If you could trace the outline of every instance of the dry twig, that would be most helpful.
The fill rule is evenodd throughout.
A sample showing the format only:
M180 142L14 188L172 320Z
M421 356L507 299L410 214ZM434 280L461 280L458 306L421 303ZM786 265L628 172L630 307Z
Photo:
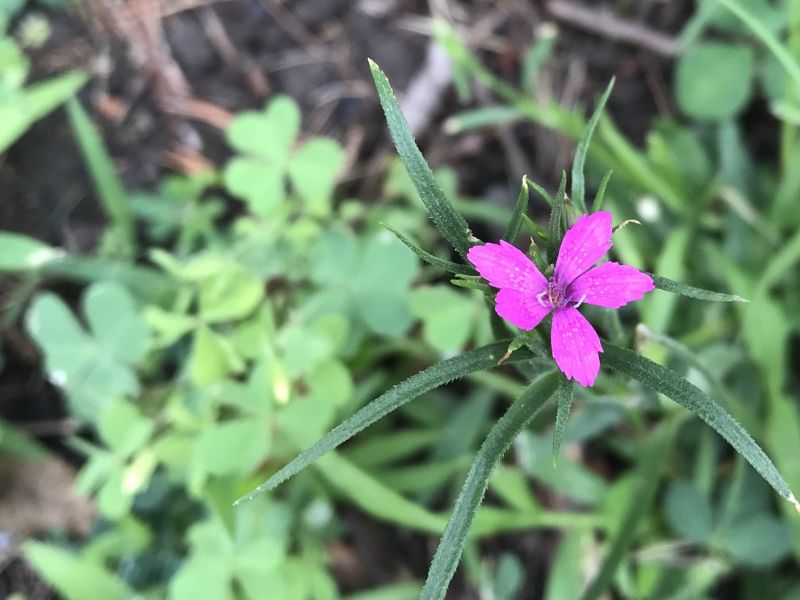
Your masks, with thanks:
M564 0L550 0L546 5L552 16L561 21L569 24L607 37L613 40L624 42L639 46L661 55L670 57L679 54L678 43L674 38L648 28L640 24L622 19L606 11L592 8Z

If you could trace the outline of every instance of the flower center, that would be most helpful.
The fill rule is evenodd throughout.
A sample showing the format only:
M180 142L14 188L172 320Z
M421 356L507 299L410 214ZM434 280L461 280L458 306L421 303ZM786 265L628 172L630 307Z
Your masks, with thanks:
M552 278L548 280L546 289L537 295L538 302L543 306L549 305L554 309L560 308L572 303L576 308L580 307L584 300L585 296L577 300L567 296L567 286L560 285Z

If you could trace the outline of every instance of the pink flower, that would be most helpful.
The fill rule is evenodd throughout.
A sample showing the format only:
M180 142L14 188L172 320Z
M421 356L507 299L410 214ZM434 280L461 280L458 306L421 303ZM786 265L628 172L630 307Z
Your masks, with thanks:
M547 279L524 253L506 241L471 247L467 256L478 272L492 286L498 288L495 309L498 315L523 330L534 329L548 314L552 313L551 344L552 354L558 366L568 379L573 379L585 386L593 385L600 370L599 354L603 349L596 331L577 309L584 303L615 309L640 298L655 287L651 277L633 267L610 261L592 267L612 246L612 215L608 211L581 216L564 235L551 279Z

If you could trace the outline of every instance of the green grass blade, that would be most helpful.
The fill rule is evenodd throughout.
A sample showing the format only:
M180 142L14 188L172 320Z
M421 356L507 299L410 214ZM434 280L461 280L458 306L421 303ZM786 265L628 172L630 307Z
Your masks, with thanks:
M531 179L527 179L528 185L533 188L536 192L540 194L551 209L554 204L554 200L552 196L548 193L546 189Z
M612 78L600 99L591 118L589 120L578 143L572 167L572 179L571 183L572 201L582 212L586 213L585 194L585 181L584 172L585 162L591 140L593 135L615 83L615 79Z
M655 287L661 290L704 301L729 302L735 302L746 303L751 301L740 296L711 291L691 286L654 274L648 274L652 277Z
M548 238L548 260L550 264L555 264L562 238L562 233L563 211L566 192L566 172L562 171L562 175L558 191L554 200L550 215Z
M735 419L718 404L698 388L670 370L642 356L608 341L604 341L603 361L605 365L613 368L639 381L647 387L666 396L698 416L722 436L782 497L797 505L796 500L784 479L768 456Z
M503 239L513 244L519 234L523 221L523 217L526 213L529 200L529 189L527 183L527 176L523 176L520 190L511 219L507 226Z
M516 107L501 105L499 106L491 106L465 111L448 118L444 125L445 131L450 134L457 134L477 129L507 124L517 121L525 117Z
M612 175L614 171L608 170L604 176L599 186L592 205L592 212L596 212L601 210L605 199L606 189Z
M555 373L551 373L540 378L526 389L517 401L513 403L505 414L493 427L477 455L459 495L432 562L425 585L419 600L443 600L450 581L458 565L472 522L484 496L492 470L505 453L517 435L527 424L541 407L551 396L557 387L560 375Z
M334 449L367 427L411 400L427 392L473 372L496 366L507 350L509 342L505 341L482 347L436 364L408 378L371 402L335 428L250 493L239 499L237 503L252 499L258 495L275 487L299 472L328 452ZM531 355L527 350L522 349L513 353L505 362L517 362L529 359Z
M28 272L36 269L47 263L65 256L62 250L49 246L35 238L7 231L0 231L0 272Z
M666 421L661 423L655 431L649 434L636 469L636 477L640 481L636 491L630 498L629 505L619 529L613 537L611 549L598 575L583 595L581 600L596 600L605 592L612 582L617 569L634 539L637 527L650 508L658 486L660 475L665 463L675 428L675 421Z
M573 381L562 378L559 387L557 395L557 411L554 431L553 436L553 461L554 467L556 466L561 444L572 405L574 394L574 388Z
M433 513L421 505L411 501L346 459L336 452L332 452L320 458L314 466L332 486L342 495L365 512L379 519L417 530L435 533L442 530L445 521L442 515Z
M102 205L114 229L123 254L132 256L135 246L135 235L133 218L129 202L123 185L116 172L115 167L98 133L84 109L76 99L72 99L66 104L69 119L82 155Z
M42 276L81 282L110 281L118 282L133 291L137 296L156 302L163 301L177 293L179 287L176 281L154 269L124 262L90 256L76 256L69 255L44 263L38 271Z
M390 231L422 260L430 265L455 274L472 275L475 271L469 267L441 258L429 253L421 248L403 234L391 226L385 223L380 224Z
M536 80L542 68L552 55L554 49L557 36L557 31L556 27L548 24L544 24L537 29L535 42L528 50L523 57L521 73L521 86L523 91L530 97L535 96L535 86Z
M456 211L439 186L430 168L418 148L388 80L377 64L370 60L369 64L380 101L393 139L398 152L421 199L438 229L460 255L465 258L468 250L475 241L465 220Z

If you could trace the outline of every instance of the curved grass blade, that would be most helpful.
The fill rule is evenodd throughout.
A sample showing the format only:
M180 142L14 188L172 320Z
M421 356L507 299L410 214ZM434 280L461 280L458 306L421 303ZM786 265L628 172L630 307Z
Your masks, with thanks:
M559 387L557 395L557 411L554 431L553 436L553 465L556 466L562 439L565 431L573 400L574 394L574 388L573 381L562 378Z
M236 501L236 504L252 499L258 495L275 487L299 472L321 457L381 418L415 398L427 392L473 372L496 366L507 350L510 341L504 341L482 347L436 364L408 378L371 402L335 428L250 493ZM505 362L510 363L531 359L532 354L523 348L512 354Z
M556 196L554 200L550 215L548 238L548 260L550 264L555 264L558 252L563 235L562 227L564 203L566 192L566 172L562 170L562 176Z
M617 569L633 540L638 525L649 509L657 490L661 472L666 461L667 455L675 429L675 420L661 422L655 432L649 434L636 469L636 476L639 482L636 492L630 498L629 504L619 530L615 533L610 551L598 575L582 596L582 600L597 600L606 590L612 582Z
M606 104L615 84L615 79L612 78L600 99L594 111L583 132L577 147L572 167L571 182L572 201L582 212L586 213L585 194L585 187L584 168L590 142Z
M798 504L788 485L771 460L740 424L723 408L698 388L672 371L642 356L608 341L604 341L603 363L639 381L647 387L668 397L697 415L722 436L779 494L797 507Z
M649 275L653 280L655 287L662 290L692 298L707 301L747 303L751 301L738 295L733 295L712 291L702 289L691 286L657 275L650 273Z
M527 209L529 198L529 189L527 183L527 176L523 176L520 190L511 219L508 224L503 239L513 244L519 234L523 221L523 217Z
M455 274L474 275L474 270L467 266L443 259L429 253L418 246L407 237L391 226L385 223L380 224L391 232L423 261L433 266Z
M437 228L461 256L465 257L468 250L475 241L465 220L455 210L439 186L430 168L419 150L387 78L375 62L370 60L369 64L383 111L397 150L421 199L428 211Z
M450 581L458 565L470 527L484 496L492 470L505 453L519 432L526 426L557 388L560 374L550 373L533 382L510 407L501 419L495 424L478 452L457 500L434 557L421 595L419 600L443 600Z
M592 212L596 212L601 210L604 202L605 198L606 189L612 175L613 175L613 171L609 169L604 176L599 186L592 205Z

